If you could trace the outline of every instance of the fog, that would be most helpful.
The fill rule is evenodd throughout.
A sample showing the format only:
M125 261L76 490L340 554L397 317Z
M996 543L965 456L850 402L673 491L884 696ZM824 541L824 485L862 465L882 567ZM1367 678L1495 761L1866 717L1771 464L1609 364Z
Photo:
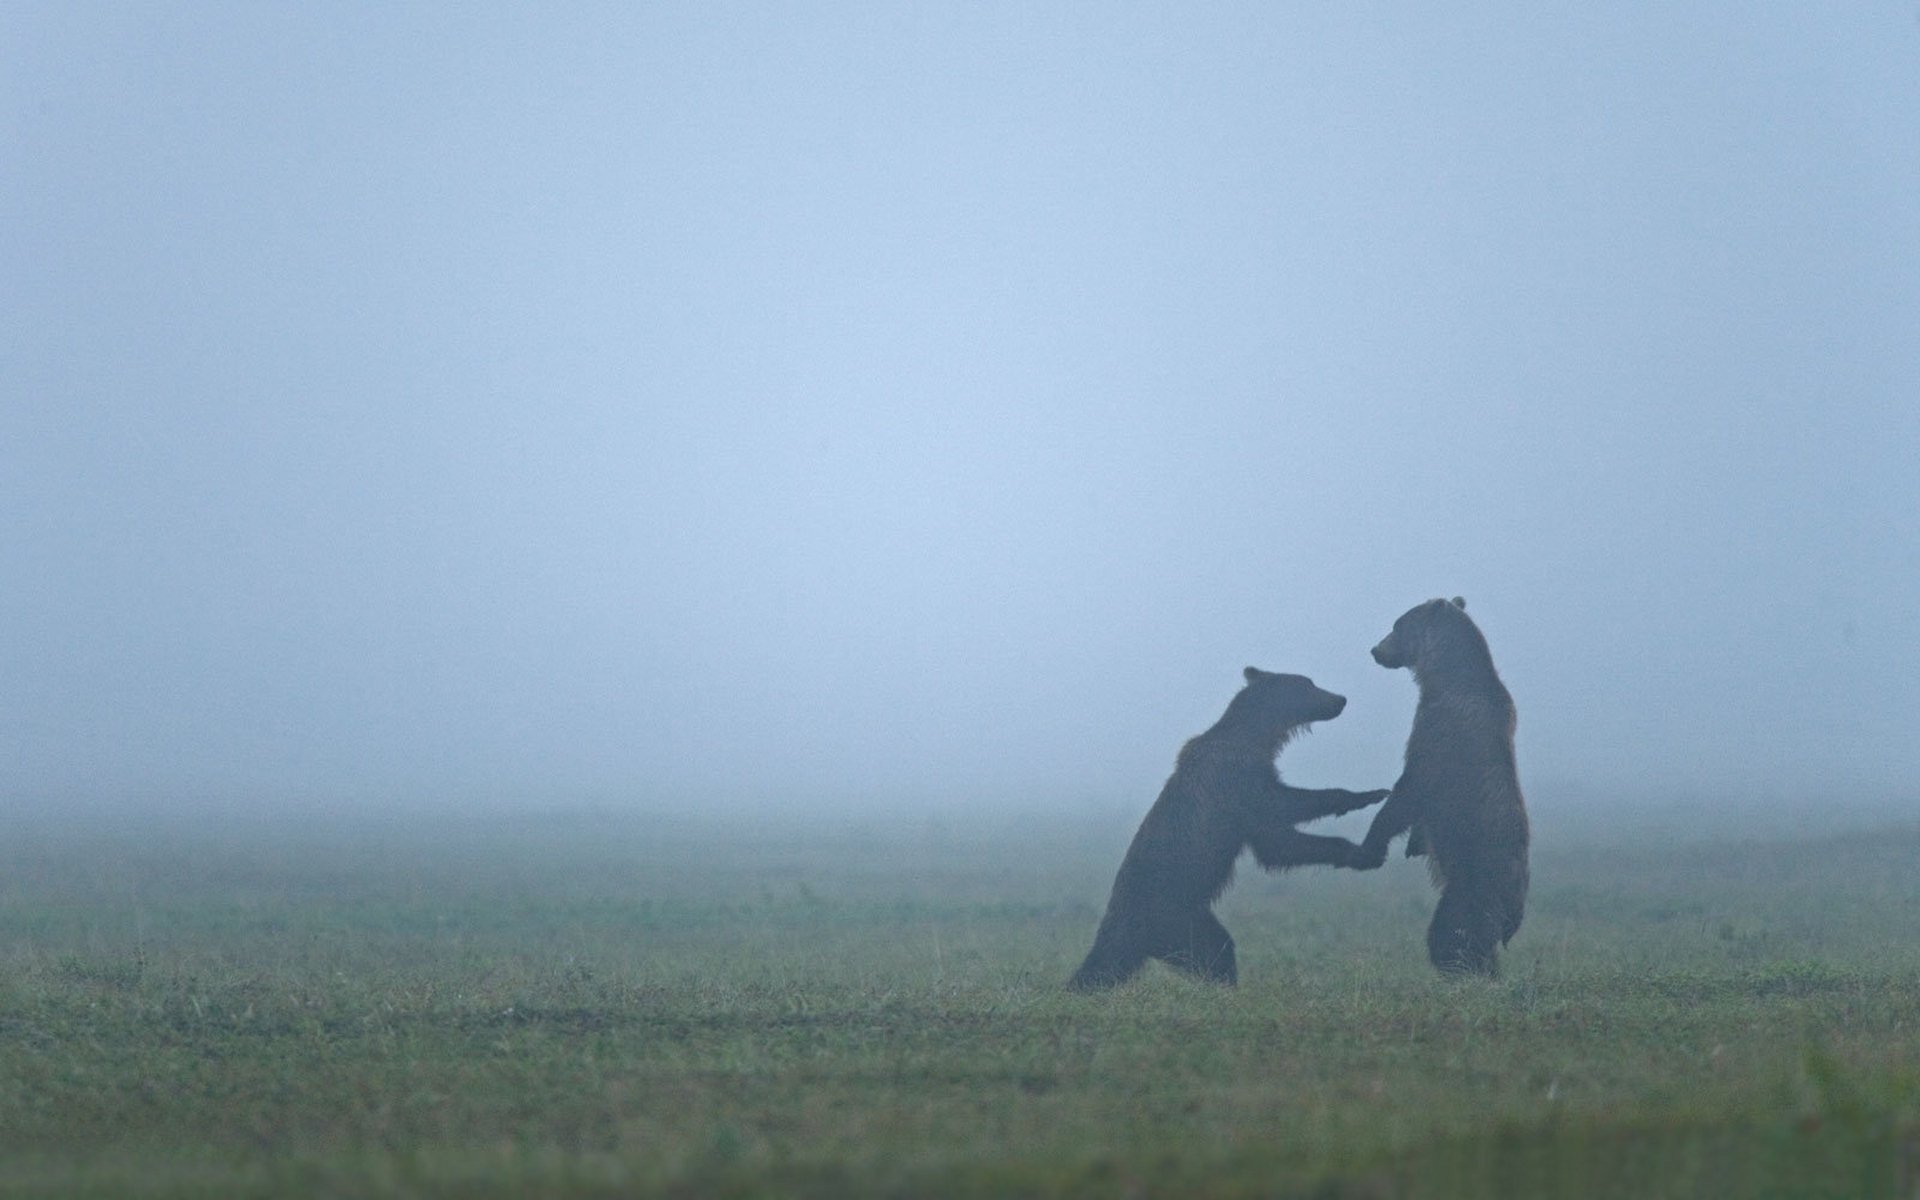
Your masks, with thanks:
M1593 806L1666 795L1715 812L1789 801L1844 808L1920 795L1920 23L1911 4L1339 5L75 5L11 5L0 81L0 793L21 798L278 804L573 803L755 811L1145 806L1186 738L1214 720L1250 664L1307 674L1351 703L1281 763L1298 784L1385 787L1397 772L1415 689L1366 655L1402 610L1433 595L1465 595L1520 709L1520 768L1535 804Z

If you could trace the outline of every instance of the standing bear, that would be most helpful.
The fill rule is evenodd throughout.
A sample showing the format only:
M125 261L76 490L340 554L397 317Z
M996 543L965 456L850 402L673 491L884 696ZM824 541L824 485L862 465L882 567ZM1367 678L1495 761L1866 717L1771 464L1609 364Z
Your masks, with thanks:
M1381 866L1392 839L1411 828L1406 855L1427 854L1431 878L1441 894L1427 937L1430 961L1443 973L1496 974L1498 948L1508 942L1521 925L1528 886L1529 825L1514 760L1515 707L1497 673L1484 636L1466 613L1464 599L1433 599L1405 612L1371 653L1377 663L1389 669L1410 668L1420 693L1402 774L1373 821L1362 846L1362 869Z
M1281 782L1274 762L1282 746L1311 723L1338 717L1346 698L1320 689L1304 676L1272 673L1249 667L1244 670L1246 684L1213 727L1185 743L1174 771L1143 821L1122 862L1091 951L1068 985L1082 991L1125 983L1152 957L1204 980L1230 984L1237 982L1234 943L1210 908L1228 884L1241 849L1250 847L1260 865L1270 870L1313 863L1352 866L1364 856L1361 848L1345 838L1308 835L1293 827L1299 822L1350 811L1380 801L1387 792L1292 788Z

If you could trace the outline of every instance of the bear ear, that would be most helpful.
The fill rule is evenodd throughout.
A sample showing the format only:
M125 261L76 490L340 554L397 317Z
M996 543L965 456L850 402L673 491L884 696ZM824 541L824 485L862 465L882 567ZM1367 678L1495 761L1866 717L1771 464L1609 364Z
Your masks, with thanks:
M1252 683L1267 674L1267 673L1258 668L1251 666L1246 666L1243 671L1243 676L1247 683Z
M1466 608L1466 602L1463 597L1456 596L1451 599L1452 606L1464 611Z

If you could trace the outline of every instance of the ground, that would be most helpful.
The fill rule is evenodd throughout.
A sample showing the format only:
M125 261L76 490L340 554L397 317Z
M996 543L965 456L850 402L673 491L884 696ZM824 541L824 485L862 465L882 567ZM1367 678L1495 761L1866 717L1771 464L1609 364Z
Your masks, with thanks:
M1909 1195L1920 1155L1920 830L1910 825L1731 845L1659 835L1566 843L1542 819L1530 916L1497 983L1434 978L1420 948L1429 896L1422 865L1395 859L1379 874L1243 872L1222 908L1242 944L1243 987L1214 990L1155 967L1117 994L1073 996L1060 983L1087 943L1129 825L1124 814L1087 811L1049 821L905 817L740 835L741 821L671 822L605 811L309 818L81 816L14 810L0 832L0 1195L804 1195L1188 1194L1339 1197Z

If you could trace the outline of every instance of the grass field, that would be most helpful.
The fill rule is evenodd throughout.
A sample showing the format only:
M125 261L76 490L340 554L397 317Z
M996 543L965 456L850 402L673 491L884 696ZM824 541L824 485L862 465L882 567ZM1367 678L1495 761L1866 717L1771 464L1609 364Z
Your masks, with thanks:
M761 1195L1698 1196L1914 1196L1920 1168L1920 827L1722 844L1700 837L1539 837L1533 903L1498 983L1443 981L1424 965L1422 935L1432 899L1420 866L1395 858L1382 873L1242 874L1220 910L1239 942L1243 986L1212 990L1155 968L1110 997L1069 996L1059 985L1085 950L1134 817L1112 813L1016 824L1009 820L669 821L614 814L116 818L17 813L0 819L0 1195L757 1196Z

